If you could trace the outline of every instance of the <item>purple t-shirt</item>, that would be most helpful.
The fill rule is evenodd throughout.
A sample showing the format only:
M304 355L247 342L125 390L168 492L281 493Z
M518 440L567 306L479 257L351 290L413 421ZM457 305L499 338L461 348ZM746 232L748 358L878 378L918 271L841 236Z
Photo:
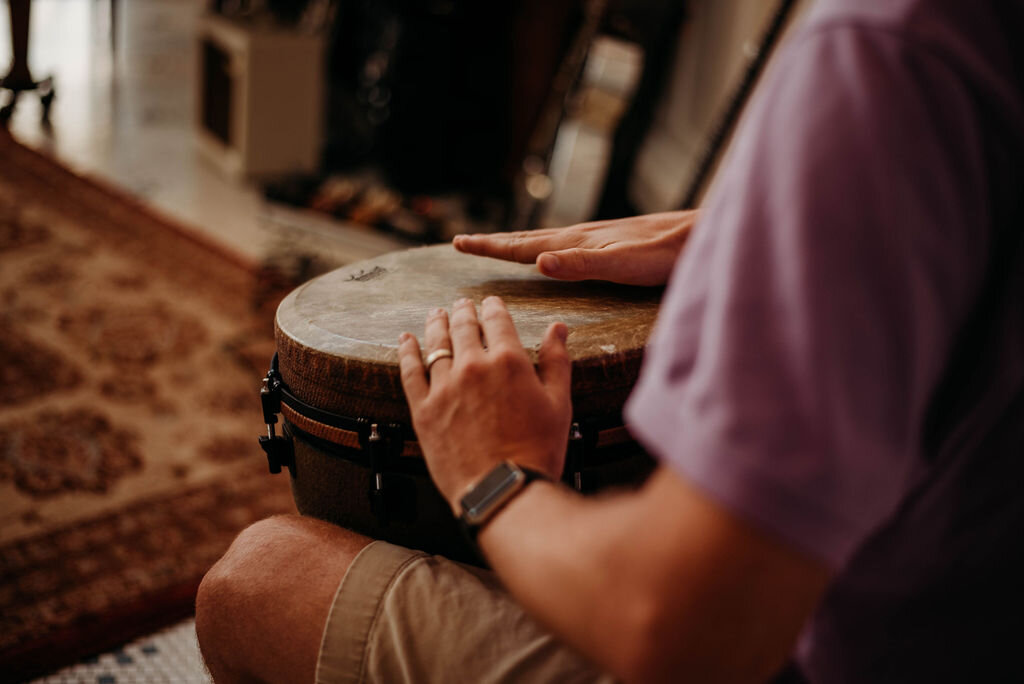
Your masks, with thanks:
M794 657L809 680L827 682L1024 680L1024 534L1024 97L1024 1L820 0L764 79L670 284L637 388L626 409L630 425L654 454L727 507L836 569L836 579L802 635Z

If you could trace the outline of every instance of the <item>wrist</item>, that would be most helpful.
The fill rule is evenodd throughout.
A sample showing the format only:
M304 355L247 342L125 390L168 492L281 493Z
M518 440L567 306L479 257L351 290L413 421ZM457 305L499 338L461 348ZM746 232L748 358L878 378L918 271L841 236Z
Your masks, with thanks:
M564 463L560 463L556 466L539 466L532 462L525 462L514 456L495 455L496 460L484 466L482 470L475 471L475 475L461 475L457 478L452 477L446 481L434 480L442 496L449 505L455 518L459 518L463 512L462 500L468 493L481 484L484 479L497 468L504 464L510 464L516 468L530 474L530 480L537 479L543 479L555 482L560 480ZM533 456L530 461L544 460Z
M475 545L477 535L503 508L524 491L527 486L536 480L550 480L545 474L517 465L511 461L504 461L498 464L467 489L453 508L467 536Z
M529 511L536 509L553 490L575 494L574 490L564 487L560 482L543 479L538 479L527 484L522 491L492 516L488 523L477 530L475 542L478 555L484 558L489 558L484 552L495 540L514 534L518 540L524 532L524 521L529 520L532 526L534 520L527 511L525 517L521 509Z

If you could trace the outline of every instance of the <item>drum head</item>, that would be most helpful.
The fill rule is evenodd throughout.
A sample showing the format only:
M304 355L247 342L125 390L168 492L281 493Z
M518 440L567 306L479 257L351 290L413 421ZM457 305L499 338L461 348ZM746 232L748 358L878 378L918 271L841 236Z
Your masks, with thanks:
M534 362L545 331L552 322L561 321L569 327L568 348L573 365L572 388L574 411L578 418L618 413L637 376L642 352L653 324L662 290L594 282L568 283L541 276L533 264L519 264L462 254L446 244L393 253L340 268L300 286L281 303L275 320L281 378L299 398L321 409L350 416L409 423L409 415L399 377L397 347L399 334L408 331L422 339L427 313L437 307L449 308L456 299L467 297L479 304L487 296L498 295L506 302L523 345Z

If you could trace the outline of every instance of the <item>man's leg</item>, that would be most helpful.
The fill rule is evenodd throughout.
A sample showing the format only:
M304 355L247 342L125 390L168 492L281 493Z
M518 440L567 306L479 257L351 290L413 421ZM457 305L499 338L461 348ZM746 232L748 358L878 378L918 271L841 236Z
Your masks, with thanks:
M196 603L196 629L204 659L217 682L314 682L323 629L338 586L356 555L373 540L312 518L295 516L279 516L256 523L242 532L225 555L207 574L200 587Z
M218 682L314 682L318 676L323 682L464 681L487 683L510 681L547 682L608 682L612 679L566 647L522 611L493 573L413 550L369 539L315 519L286 515L262 521L245 530L203 581L197 600L196 630L207 665Z

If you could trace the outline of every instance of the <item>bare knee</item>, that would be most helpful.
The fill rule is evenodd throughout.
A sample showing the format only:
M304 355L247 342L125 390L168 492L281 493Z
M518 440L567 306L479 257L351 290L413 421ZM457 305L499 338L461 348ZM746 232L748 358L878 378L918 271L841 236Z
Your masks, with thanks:
M212 676L217 682L276 681L311 681L314 675L320 635L335 590L353 558L371 540L317 520L295 516L278 516L260 521L242 531L222 558L208 571L199 588L196 601L196 629L202 653ZM287 645L277 637L288 633Z
M200 584L196 598L196 633L203 659L210 674L215 682L243 682L247 680L242 668L238 668L234 657L236 653L234 644L239 638L234 625L230 621L233 588L228 574L222 572L217 564L204 577Z
M243 613L254 609L253 601L267 589L261 586L269 578L258 566L258 558L266 552L272 562L279 549L279 539L288 528L289 523L277 518L271 518L252 524L238 535L222 558L215 563L205 575L199 587L196 599L196 630L202 654L210 673L217 682L243 682L250 679L240 647L247 638L245 621L239 620Z

